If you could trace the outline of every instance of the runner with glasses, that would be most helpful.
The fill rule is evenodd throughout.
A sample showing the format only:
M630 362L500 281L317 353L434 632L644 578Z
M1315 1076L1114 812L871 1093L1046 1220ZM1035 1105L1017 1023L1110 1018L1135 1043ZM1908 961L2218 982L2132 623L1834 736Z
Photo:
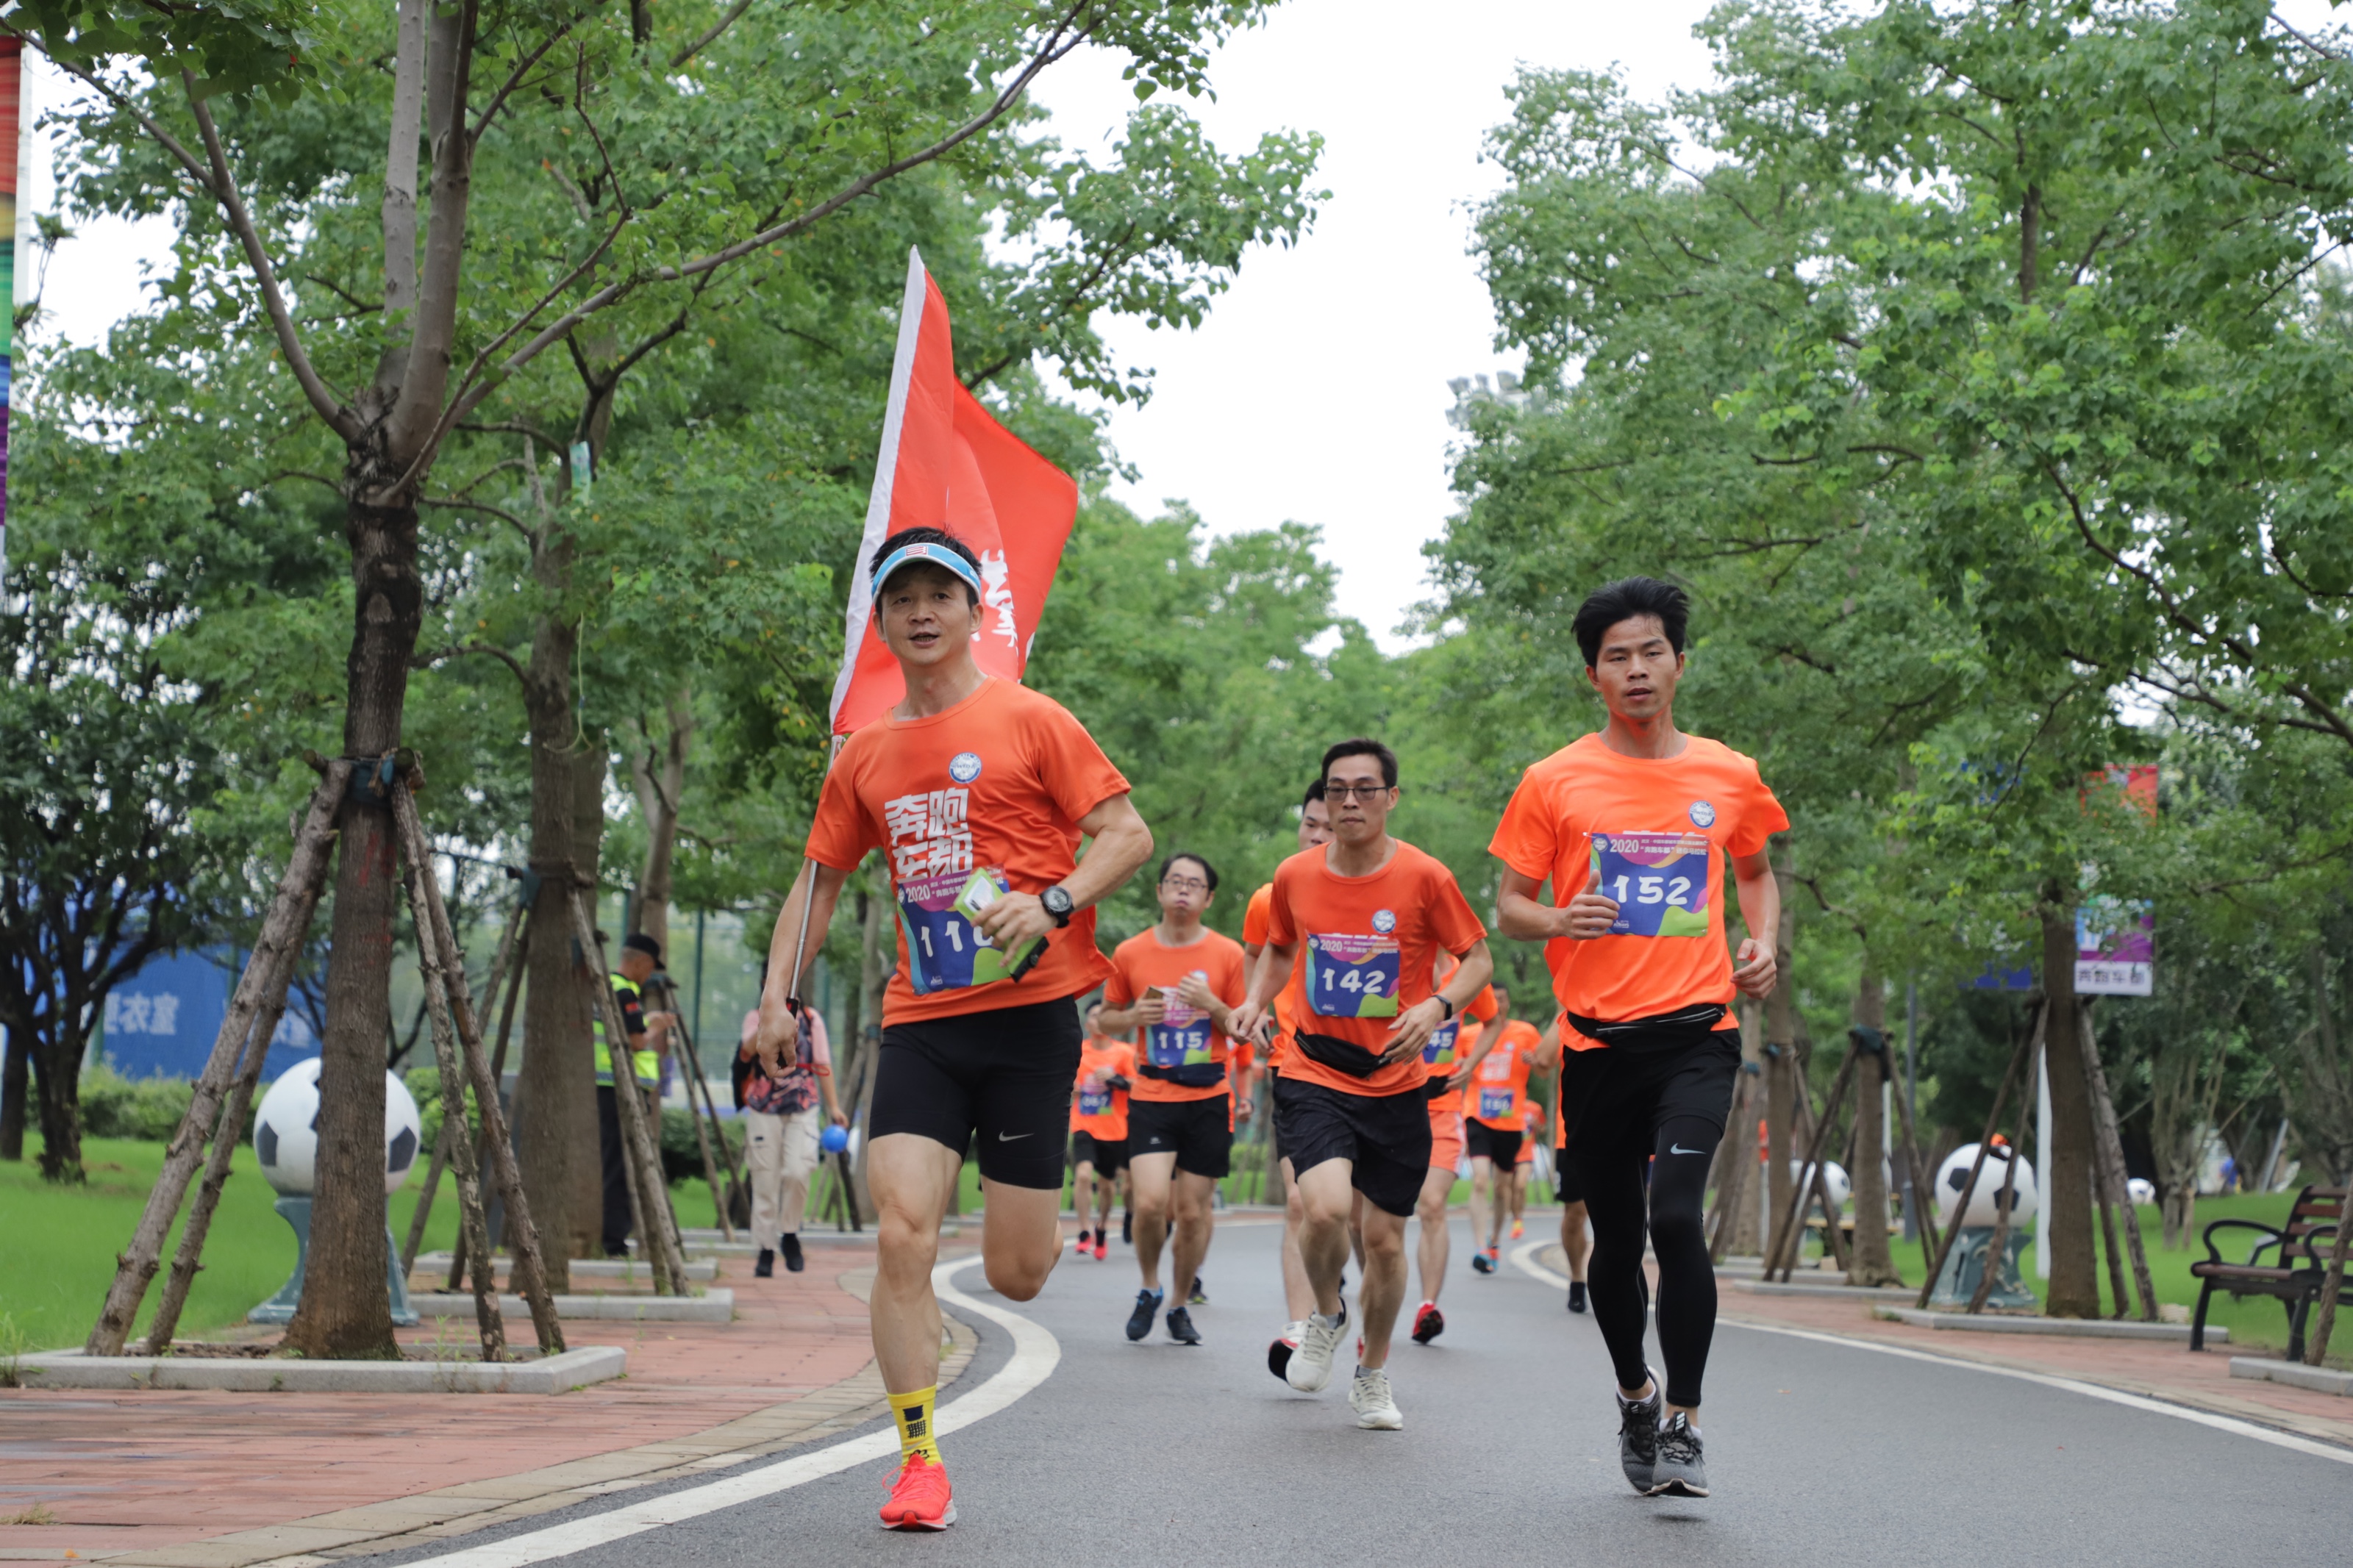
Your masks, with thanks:
M1358 737L1328 748L1322 769L1334 834L1331 844L1291 857L1276 870L1265 942L1235 1030L1251 1035L1298 961L1303 997L1293 1049L1274 1095L1278 1133L1293 1163L1304 1213L1300 1246L1315 1304L1285 1371L1292 1387L1313 1394L1327 1384L1345 1320L1339 1283L1350 1247L1349 1222L1354 1195L1363 1193L1362 1348L1349 1394L1358 1426L1394 1431L1404 1425L1386 1368L1390 1338L1409 1283L1403 1236L1429 1169L1431 1142L1421 1049L1485 984L1493 971L1483 928L1443 864L1386 831L1398 795L1396 755L1378 742ZM1443 987L1432 984L1440 952L1461 962Z
M1125 1330L1130 1342L1145 1339L1166 1299L1158 1267L1174 1220L1171 1279L1179 1289L1165 1317L1169 1339L1187 1345L1201 1344L1186 1300L1210 1243L1214 1188L1229 1170L1233 1120L1228 1065L1232 1047L1234 1014L1247 985L1242 946L1201 923L1218 886L1217 871L1198 855L1180 852L1164 861L1156 889L1162 917L1155 926L1117 946L1099 1025L1112 1034L1135 1033L1136 1070L1129 1102L1129 1169L1135 1218L1134 1242L1142 1282Z

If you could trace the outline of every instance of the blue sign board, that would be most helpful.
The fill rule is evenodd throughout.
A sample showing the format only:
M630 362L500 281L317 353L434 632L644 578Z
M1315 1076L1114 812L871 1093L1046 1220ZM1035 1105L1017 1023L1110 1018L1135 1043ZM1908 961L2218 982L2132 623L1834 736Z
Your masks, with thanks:
M156 955L107 994L98 1033L98 1049L107 1065L124 1078L195 1078L203 1072L225 1017L238 970L227 952L191 951ZM269 1083L297 1062L319 1053L319 1041L308 1021L290 1010L280 1019L261 1079Z

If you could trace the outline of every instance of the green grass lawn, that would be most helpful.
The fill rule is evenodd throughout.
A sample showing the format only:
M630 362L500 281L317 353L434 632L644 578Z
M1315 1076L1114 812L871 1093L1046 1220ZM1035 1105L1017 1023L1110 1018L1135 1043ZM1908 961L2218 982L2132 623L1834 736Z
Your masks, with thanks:
M79 1346L95 1320L113 1275L116 1254L128 1243L164 1160L164 1143L124 1140L86 1140L83 1152L90 1182L83 1187L55 1187L40 1180L37 1164L38 1134L28 1134L26 1158L20 1163L0 1163L0 1312L8 1315L36 1350ZM249 1145L238 1149L179 1329L187 1336L241 1321L248 1310L276 1292L294 1266L294 1233L271 1207L275 1194L260 1176ZM427 1249L454 1244L458 1210L447 1182L427 1228ZM404 1238L422 1179L421 1172L389 1200L395 1238ZM161 1272L135 1327L143 1332L161 1291ZM176 1227L164 1252L166 1270L179 1234Z

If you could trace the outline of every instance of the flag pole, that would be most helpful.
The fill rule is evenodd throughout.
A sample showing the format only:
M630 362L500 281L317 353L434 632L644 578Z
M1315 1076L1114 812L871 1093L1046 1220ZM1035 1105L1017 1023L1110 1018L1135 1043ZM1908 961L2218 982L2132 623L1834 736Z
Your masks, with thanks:
M788 1002L796 1007L802 1006L801 983L814 901L814 861L805 852L803 863L795 885L803 894L803 905L798 923L788 987ZM829 777L830 770L845 739L838 734L829 740L826 773Z

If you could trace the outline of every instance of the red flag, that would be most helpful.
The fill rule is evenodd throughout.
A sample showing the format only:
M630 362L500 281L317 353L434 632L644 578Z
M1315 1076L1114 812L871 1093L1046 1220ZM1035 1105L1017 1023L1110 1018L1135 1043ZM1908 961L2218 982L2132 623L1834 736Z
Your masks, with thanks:
M1077 483L1004 428L964 386L955 372L950 322L944 297L912 249L894 366L876 475L847 607L844 654L832 700L832 731L842 736L882 716L905 696L902 673L871 623L871 560L886 536L911 526L939 526L970 547L980 559L985 590L974 657L984 672L1018 681L1076 513Z

